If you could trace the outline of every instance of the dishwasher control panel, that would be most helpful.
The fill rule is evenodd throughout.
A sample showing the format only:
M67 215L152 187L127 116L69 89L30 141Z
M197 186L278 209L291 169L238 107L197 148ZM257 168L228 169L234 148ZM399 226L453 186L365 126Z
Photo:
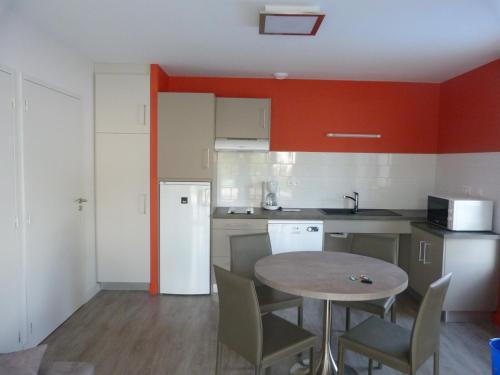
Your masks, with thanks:
M268 225L268 230L273 254L288 252L307 251L323 251L323 221L311 221L273 220L269 220Z

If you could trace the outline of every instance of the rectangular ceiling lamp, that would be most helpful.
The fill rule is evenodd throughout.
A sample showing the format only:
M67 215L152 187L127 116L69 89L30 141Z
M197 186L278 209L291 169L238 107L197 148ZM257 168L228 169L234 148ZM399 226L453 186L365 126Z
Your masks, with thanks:
M320 12L319 7L313 6L266 6L264 11L260 11L260 16L259 33L271 35L307 35L311 36L316 34L326 14Z

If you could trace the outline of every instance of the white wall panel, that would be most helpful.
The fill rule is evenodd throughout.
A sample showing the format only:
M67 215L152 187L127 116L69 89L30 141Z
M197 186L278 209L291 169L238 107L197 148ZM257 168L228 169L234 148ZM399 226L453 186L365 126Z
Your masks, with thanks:
M24 295L20 290L22 290L22 260L17 221L16 166L15 133L15 113L13 103L15 96L15 78L13 73L5 71L0 67L0 193L0 315L0 353L17 350L21 347L20 336L24 320L21 317L21 301Z
M440 192L456 194L465 194L487 198L495 201L494 220L494 231L500 232L500 152L483 153L443 154L437 156L436 181L436 190Z

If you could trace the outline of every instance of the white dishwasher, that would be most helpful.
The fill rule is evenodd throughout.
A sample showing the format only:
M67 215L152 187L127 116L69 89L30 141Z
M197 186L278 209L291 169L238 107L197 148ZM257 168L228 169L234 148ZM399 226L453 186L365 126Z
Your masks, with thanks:
M323 251L323 221L314 221L268 220L268 228L272 249L272 253L275 254L286 252L307 251Z

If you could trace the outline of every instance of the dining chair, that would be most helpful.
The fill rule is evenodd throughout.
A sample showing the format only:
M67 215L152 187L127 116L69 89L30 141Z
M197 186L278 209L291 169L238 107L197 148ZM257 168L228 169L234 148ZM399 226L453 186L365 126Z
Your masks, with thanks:
M378 361L405 374L415 375L423 363L432 355L434 356L433 375L439 375L439 351L441 314L445 297L450 283L452 274L450 273L430 285L421 303L418 313L411 330L402 327L377 317L371 317L346 333L339 338L339 370L338 375L344 375L344 358L345 350L350 350L369 357L369 367L368 374L371 375L373 370L373 359Z
M255 276L254 270L255 264L258 260L272 254L270 239L268 233L262 233L260 234L236 235L230 236L230 250L231 254L230 267L231 271L241 276L254 281L261 312L264 314L275 311L295 307L297 307L297 322L299 327L303 327L303 298L282 292L262 284Z
M219 317L217 341L216 375L220 375L222 368L222 357L223 345L233 350L255 366L255 375L269 374L272 365L283 359L309 350L310 359L309 368L310 374L313 374L314 358L314 345L316 338L313 334L271 313L262 315L260 310L255 287L253 280L241 276L214 265L214 271L218 287L219 305Z
M361 255L367 256L383 260L396 265L398 264L399 244L399 239L397 235L385 234L354 234L351 247L351 253ZM346 307L346 312L345 331L349 331L351 322L351 309L361 310L378 316L385 319L390 310L390 316L391 322L396 323L396 296L391 296L386 298L369 301L353 302L335 302L335 303Z

